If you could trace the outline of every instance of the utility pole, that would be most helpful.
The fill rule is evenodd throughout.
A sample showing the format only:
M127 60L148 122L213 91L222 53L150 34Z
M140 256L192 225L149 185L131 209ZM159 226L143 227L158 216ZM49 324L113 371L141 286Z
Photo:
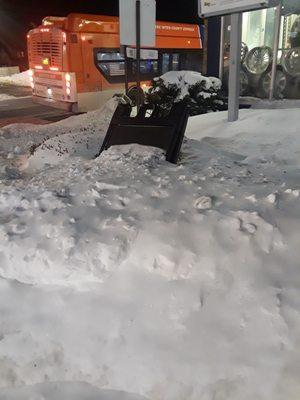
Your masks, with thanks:
M230 47L230 56L229 79L229 86L228 109L228 121L231 122L238 120L239 114L239 104L240 82L241 53L242 21L242 13L236 13L231 15Z
M137 99L137 110L139 111L141 104L140 83L141 85L140 79L140 75L141 53L141 4L140 0L136 0L136 67Z

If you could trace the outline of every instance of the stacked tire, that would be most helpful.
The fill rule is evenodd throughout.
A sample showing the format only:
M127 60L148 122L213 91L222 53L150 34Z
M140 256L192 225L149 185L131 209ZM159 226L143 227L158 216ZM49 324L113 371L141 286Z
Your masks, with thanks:
M267 46L262 46L254 47L249 52L247 47L244 43L242 47L241 60L240 87L240 95L242 96L249 95L264 98L268 98L271 84L271 78L272 72L271 72L273 60L273 53L271 48ZM278 99L286 97L289 93L290 81L290 77L283 65L278 65L276 71L275 86L274 97ZM224 81L228 83L228 70L226 70L224 74ZM300 51L299 53L299 62L300 60Z

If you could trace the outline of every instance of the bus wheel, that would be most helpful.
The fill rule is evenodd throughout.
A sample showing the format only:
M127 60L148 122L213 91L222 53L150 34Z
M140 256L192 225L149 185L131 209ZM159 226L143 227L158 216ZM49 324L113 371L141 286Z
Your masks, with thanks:
M140 104L144 104L145 100L145 94L142 88L137 86L131 86L128 91L127 95L131 101L132 102L132 106L136 106L137 104L138 96L140 96Z

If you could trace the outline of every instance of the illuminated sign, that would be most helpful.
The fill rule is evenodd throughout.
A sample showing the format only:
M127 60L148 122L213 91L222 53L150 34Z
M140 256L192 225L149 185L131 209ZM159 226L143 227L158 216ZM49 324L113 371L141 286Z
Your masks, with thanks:
M243 12L258 9L272 7L277 6L280 0L198 0L199 10L199 15L206 17L217 15L222 15L231 14L237 12Z

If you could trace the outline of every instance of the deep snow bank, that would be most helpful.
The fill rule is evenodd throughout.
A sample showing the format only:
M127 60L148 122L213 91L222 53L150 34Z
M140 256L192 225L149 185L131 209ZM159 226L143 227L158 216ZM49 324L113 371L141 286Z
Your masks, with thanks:
M77 131L76 142L70 142L68 133L55 124L59 137L49 139L52 147L40 147L28 169L15 178L2 175L0 202L0 283L1 295L0 388L49 381L86 382L100 388L136 393L150 399L179 400L187 399L276 400L299 398L300 326L299 231L300 227L299 166L300 139L297 131L300 121L299 110L243 110L239 123L227 124L226 113L209 114L190 119L180 164L176 166L166 163L160 150L133 145L112 148L97 159L91 159L93 152L87 155L81 142L95 127L100 142L103 134L96 124L84 131ZM13 147L13 138L3 135L3 148ZM69 151L60 155L60 143L64 143Z
M64 160L70 156L79 156L87 158L91 158L95 156L100 149L104 137L117 104L116 99L110 99L101 109L76 116L73 116L62 121L42 126L29 124L14 124L6 126L0 129L0 177L14 178L19 175L19 171L29 168L29 163L34 168L43 168L45 164L58 163Z
M250 160L263 162L263 160L275 161L279 164L286 163L288 168L289 163L299 163L299 150L300 146L299 127L299 122L300 114L298 109L267 110L269 109L255 110L240 110L240 119L235 123L227 123L227 113L214 113L208 114L202 117L191 117L188 122L187 133L188 137L199 140L204 138L205 142L215 143L217 147L224 151L236 152Z

